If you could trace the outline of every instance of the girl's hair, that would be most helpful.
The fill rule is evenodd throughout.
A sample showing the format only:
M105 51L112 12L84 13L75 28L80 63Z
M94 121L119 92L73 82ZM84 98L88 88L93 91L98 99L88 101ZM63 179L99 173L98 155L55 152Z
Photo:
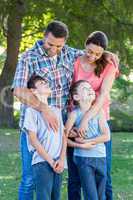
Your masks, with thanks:
M89 85L89 82L85 80L80 80L72 84L72 86L70 88L70 99L69 99L72 104L76 106L80 105L79 104L79 102L74 99L74 95L78 94L77 93L78 88L81 83L88 83Z
M93 44L94 44L101 47L105 50L107 48L108 44L108 39L105 33L100 31L94 31L96 32L92 32L88 37L85 43L86 46L92 43ZM108 62L107 61L104 54L96 61L97 68L96 66L95 71L96 76L100 77L100 75L103 71Z

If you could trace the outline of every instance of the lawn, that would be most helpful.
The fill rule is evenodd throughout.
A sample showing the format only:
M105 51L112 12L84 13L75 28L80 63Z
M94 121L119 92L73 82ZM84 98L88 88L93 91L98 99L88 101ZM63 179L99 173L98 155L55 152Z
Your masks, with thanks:
M0 200L17 200L17 190L21 175L21 163L19 158L18 143L19 137L19 133L18 135L17 130L5 129L0 129ZM113 181L114 196L114 200L133 200L133 174L132 170L133 162L133 134L131 133L124 133L120 132L122 133L114 133L113 136L113 167L112 171ZM67 199L66 194L67 172L65 172L64 175L62 190L62 200L66 200Z

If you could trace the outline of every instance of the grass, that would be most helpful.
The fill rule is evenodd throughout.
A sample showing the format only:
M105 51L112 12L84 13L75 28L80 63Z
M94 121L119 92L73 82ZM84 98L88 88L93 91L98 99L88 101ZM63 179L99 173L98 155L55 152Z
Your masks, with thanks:
M19 137L18 131L14 129L0 129L0 199L3 200L17 200L17 195L18 185L20 180L21 174L21 163L19 157L18 145ZM131 133L124 133L120 132L122 133L114 133L113 136L113 167L112 172L113 180L114 200L132 200L133 198L133 175L132 171L133 161L133 134ZM65 172L64 175L62 189L62 200L66 200L67 198L67 194L66 196L67 191L66 187L67 179L67 172Z

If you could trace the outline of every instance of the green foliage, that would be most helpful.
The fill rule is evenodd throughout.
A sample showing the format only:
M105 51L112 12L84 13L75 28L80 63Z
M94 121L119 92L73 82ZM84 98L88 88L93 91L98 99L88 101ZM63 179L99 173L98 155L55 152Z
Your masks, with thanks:
M86 38L92 31L99 30L104 31L108 35L109 41L109 50L116 53L121 57L120 66L121 76L117 79L113 88L112 96L114 101L119 101L122 103L126 103L132 92L132 82L131 75L133 72L132 65L133 67L133 42L132 44L133 38L132 30L133 24L133 0L80 0L82 1L74 0L51 0L47 1L37 0L1 0L0 3L0 45L6 47L7 39L6 35L7 33L7 21L9 14L14 11L14 8L17 4L17 2L22 3L24 8L23 11L22 36L20 51L21 52L32 46L37 39L41 39L43 36L43 32L45 28L50 21L54 19L60 20L64 22L68 25L70 32L70 36L68 42L68 44L74 47L80 48L84 49L84 42ZM3 61L0 56L0 74L3 66Z

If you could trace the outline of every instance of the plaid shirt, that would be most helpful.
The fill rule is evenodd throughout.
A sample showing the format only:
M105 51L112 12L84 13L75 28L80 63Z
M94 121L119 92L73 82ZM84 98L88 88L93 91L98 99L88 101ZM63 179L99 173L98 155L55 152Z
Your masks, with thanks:
M35 45L35 46L24 53L22 55L18 62L14 79L12 86L12 88L23 87L27 87L27 83L32 74L34 73L41 76L41 77L45 77L48 81L49 82L52 93L48 100L49 105L55 106L63 110L63 108L64 110L66 105L70 87L72 81L73 75L73 65L75 60L79 55L83 54L83 51L72 48L68 47L70 46L65 45L58 56L56 62L53 57L49 57L45 51L43 47L43 41L37 41ZM21 108L20 126L22 129L23 125L23 124L26 106L27 105L23 104L22 103Z

